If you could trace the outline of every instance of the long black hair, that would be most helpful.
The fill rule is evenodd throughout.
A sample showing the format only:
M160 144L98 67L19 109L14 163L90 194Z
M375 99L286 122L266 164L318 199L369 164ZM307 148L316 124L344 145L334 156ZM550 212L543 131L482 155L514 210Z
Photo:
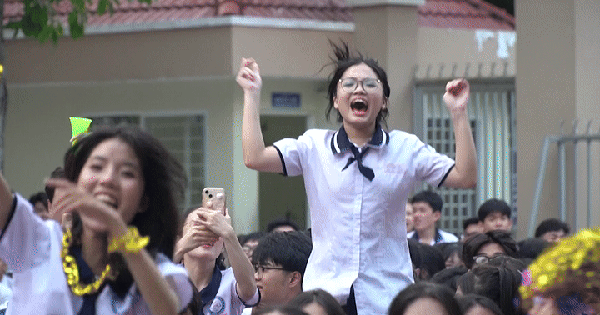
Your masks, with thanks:
M348 68L363 63L370 67L375 73L383 86L383 95L388 99L390 94L390 89L386 72L378 63L375 59L365 57L358 51L355 55L351 54L348 44L343 42L339 46L330 40L329 42L333 49L333 57L331 58L334 69L330 77L330 81L328 87L328 100L329 102L326 113L326 119L329 120L331 111L334 109L334 99L337 95L337 87L340 79ZM387 107L380 111L376 119L376 123L385 123L385 120L388 115ZM342 122L343 118L339 112L337 114L337 121Z
M143 177L143 192L142 201L146 207L145 211L136 214L129 224L138 228L140 234L150 238L149 243L146 249L153 258L159 252L172 259L178 226L177 200L183 196L186 181L182 166L166 149L156 138L138 128L126 127L102 127L84 137L80 138L76 144L67 151L64 158L64 166L65 178L72 182L77 182L82 169L93 150L101 143L109 139L119 139L131 147L140 163ZM109 261L113 268L119 271L119 276L111 285L117 294L125 294L133 281L121 255L113 254L109 256ZM77 215L73 215L73 222L74 244L78 244L81 237L81 222Z

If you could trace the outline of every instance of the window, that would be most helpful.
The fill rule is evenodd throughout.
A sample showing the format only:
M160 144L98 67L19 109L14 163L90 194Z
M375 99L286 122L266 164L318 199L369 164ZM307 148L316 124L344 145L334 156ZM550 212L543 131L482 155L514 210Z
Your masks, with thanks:
M471 95L469 103L469 116L478 156L478 184L475 190L448 189L444 188L437 189L444 201L444 208L439 226L444 230L458 234L462 232L462 221L469 217L475 216L478 206L489 198L499 198L514 206L516 205L516 162L515 123L515 96L514 81L497 81L471 85ZM439 152L455 158L455 143L452 122L442 98L445 84L424 82L416 84L414 107L415 111L414 131L424 142L432 146ZM428 189L427 185L423 185L422 189ZM517 217L515 211L512 217Z
M205 178L205 170L204 166L205 156L204 144L205 124L205 118L203 115L159 116L147 116L141 115L90 116L87 116L93 119L92 128L96 126L138 126L144 129L157 138L182 165L188 181L183 201L179 206L181 213L192 207L199 207L202 201L202 197L201 193L204 186Z

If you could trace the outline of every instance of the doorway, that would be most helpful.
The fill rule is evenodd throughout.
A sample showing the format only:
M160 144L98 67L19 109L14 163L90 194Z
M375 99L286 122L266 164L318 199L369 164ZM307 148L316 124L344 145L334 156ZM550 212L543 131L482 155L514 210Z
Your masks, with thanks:
M261 172L259 175L259 202L258 207L259 223L261 231L266 231L267 224L273 220L277 219L286 218L297 224L300 229L306 229L307 215L307 203L305 190L302 176L286 177L280 174L266 173ZM289 116L261 116L261 127L264 141L266 146L270 146L275 142L283 138L297 138L307 130L307 117Z

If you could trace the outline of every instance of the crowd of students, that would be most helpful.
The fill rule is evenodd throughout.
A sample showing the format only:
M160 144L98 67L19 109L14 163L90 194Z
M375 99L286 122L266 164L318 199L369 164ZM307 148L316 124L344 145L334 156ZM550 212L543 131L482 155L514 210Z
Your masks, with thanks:
M210 204L188 211L182 221L177 219L177 203L186 181L182 167L157 139L142 130L116 127L93 130L74 137L61 166L46 183L47 199L34 195L30 203L12 189L0 174L0 257L11 272L4 275L12 291L5 310L8 314L342 314L525 314L596 314L599 299L600 232L586 229L565 240L570 231L564 223L552 219L541 223L535 238L518 243L511 237L512 221L510 208L503 200L489 199L478 208L478 217L465 220L462 239L437 227L444 206L442 198L431 189L408 196L422 181L436 187L471 188L477 184L477 161L467 107L471 88L464 78L448 82L443 98L452 121L456 146L455 160L439 153L410 133L385 128L390 93L387 74L375 60L351 52L347 44L333 45L332 74L329 82L327 115L333 112L341 126L337 131L312 129L295 139L282 139L266 147L260 127L261 74L256 60L244 57L236 79L244 93L242 140L244 164L253 170L303 177L311 215L311 229L301 232L292 222L273 222L266 232L236 236L227 209L214 209ZM558 242L543 253L549 242Z

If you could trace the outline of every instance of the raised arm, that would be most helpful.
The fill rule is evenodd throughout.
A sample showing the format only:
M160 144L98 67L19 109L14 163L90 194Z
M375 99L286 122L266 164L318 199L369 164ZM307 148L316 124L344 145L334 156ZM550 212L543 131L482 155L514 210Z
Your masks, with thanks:
M256 283L254 277L254 270L243 250L239 242L236 234L231 224L231 220L227 208L225 217L221 211L203 208L200 208L198 213L202 224L208 229L223 239L229 262L231 265L237 284L237 291L240 298L244 301L250 301L254 296L257 290Z
M0 172L0 230L5 228L11 211L13 200L13 196L10 188L4 178Z
M262 132L260 126L260 98L262 85L262 81L258 65L252 58L242 58L242 63L236 79L238 83L244 92L244 104L242 134L242 140L244 164L249 168L262 172L283 173L283 166L276 149L273 146L265 147Z
M477 159L476 152L467 110L467 106L469 98L470 88L468 82L463 79L459 79L451 81L447 84L445 93L443 97L452 118L456 147L455 166L444 181L443 186L455 188L475 188L477 181Z

